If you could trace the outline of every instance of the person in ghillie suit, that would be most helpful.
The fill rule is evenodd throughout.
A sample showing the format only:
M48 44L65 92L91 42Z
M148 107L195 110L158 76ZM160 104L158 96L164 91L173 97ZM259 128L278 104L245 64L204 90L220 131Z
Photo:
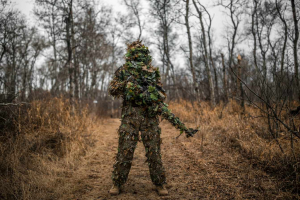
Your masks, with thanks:
M181 135L184 131L187 137L193 136L198 131L193 129L189 129L168 109L168 105L164 102L166 95L161 83L159 70L151 65L151 58L148 48L139 41L136 41L128 45L126 56L126 63L115 71L115 75L109 86L109 92L114 98L123 97L122 116L121 124L118 131L119 137L119 142L118 151L112 175L113 186L110 190L110 194L115 195L119 194L120 188L126 181L130 170L134 152L139 138L139 130L141 133L141 138L145 147L147 160L152 181L156 187L159 195L165 195L169 194L164 185L166 182L166 174L162 163L160 150L161 140L160 136L161 132L158 115L167 120L179 130Z

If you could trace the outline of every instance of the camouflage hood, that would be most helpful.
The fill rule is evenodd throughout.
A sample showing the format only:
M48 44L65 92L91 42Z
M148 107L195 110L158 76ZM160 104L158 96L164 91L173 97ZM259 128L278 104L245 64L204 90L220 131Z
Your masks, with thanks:
M140 42L142 41L136 41L128 45L127 46L127 52L125 55L126 62L132 62L130 61L140 62L144 63L146 65L150 65L152 60L152 57L148 54L150 53L147 47Z
M121 72L121 76L126 80L127 80L127 84L125 88L124 100L132 102L137 105L152 105L155 103L163 102L166 96L163 90L157 90L157 87L161 87L160 76L159 69L151 65L152 58L149 53L148 47L142 44L141 41L136 41L128 45L127 52L125 56L126 62Z
M139 107L135 109L141 109L147 117L155 117L159 115L166 119L181 132L185 132L188 137L192 136L199 130L188 129L170 110L165 102L166 96L165 92L162 87L159 69L152 66L151 63L152 59L148 48L141 43L141 41L136 41L128 45L127 52L125 55L126 63L115 72L115 76L110 85L110 94L116 97L121 97L125 100L123 106L128 107L127 111L122 112L122 117L131 113L132 107Z

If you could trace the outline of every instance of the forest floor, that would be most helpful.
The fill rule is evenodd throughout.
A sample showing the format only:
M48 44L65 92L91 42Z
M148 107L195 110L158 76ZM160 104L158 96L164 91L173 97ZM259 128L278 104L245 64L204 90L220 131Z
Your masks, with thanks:
M93 148L76 170L67 176L65 178L73 192L71 193L65 193L63 199L122 199L126 200L139 199L231 199L284 199L281 192L276 179L267 174L252 163L235 150L222 144L222 135L217 134L213 135L209 135L200 132L193 138L186 138L182 136L175 140L175 137L180 133L173 127L164 120L160 125L162 129L162 152L163 163L166 170L169 195L164 197L159 197L151 181L145 156L145 151L142 143L140 141L134 154L134 158L127 183L123 186L121 194L117 196L111 196L108 192L112 185L111 174L115 157L117 150L118 139L117 130L120 124L120 119L108 119L97 127L97 140ZM194 124L186 124L190 127L194 127Z

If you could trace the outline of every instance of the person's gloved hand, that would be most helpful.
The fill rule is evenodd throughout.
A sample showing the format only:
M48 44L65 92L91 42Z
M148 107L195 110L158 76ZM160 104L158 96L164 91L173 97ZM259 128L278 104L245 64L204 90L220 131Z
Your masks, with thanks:
M189 129L185 131L187 139L189 137L193 137L195 133L196 134L199 130L197 129L189 128Z

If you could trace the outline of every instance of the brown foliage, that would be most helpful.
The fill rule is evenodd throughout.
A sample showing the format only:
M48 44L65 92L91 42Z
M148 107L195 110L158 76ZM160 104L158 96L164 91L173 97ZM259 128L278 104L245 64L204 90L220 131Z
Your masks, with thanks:
M242 115L242 109L237 102L232 101L225 106L220 105L211 110L209 105L203 102L201 106L184 101L170 103L170 107L174 113L186 122L195 123L200 126L200 133L195 137L199 137L203 134L207 136L213 134L216 138L216 142L221 142L223 145L237 151L247 158L250 159L253 164L269 173L280 180L283 180L281 187L296 194L300 187L299 173L300 142L297 138L293 138L293 149L291 146L291 134L282 127L279 128L280 132L277 138L275 140L270 134L267 120L258 109L246 105L246 113ZM288 123L290 117L287 112L282 112L282 118ZM299 114L294 120L297 127L300 126ZM279 143L284 152L284 153L280 150Z
M9 199L56 199L64 197L64 194L71 194L77 189L69 183L79 166L79 162L83 162L91 153L90 149L95 141L94 132L99 123L89 115L87 107L81 108L77 105L71 106L68 100L60 98L34 101L29 104L9 106L2 106L0 112L0 180L2 184L0 188L0 198ZM237 153L249 160L252 166L261 169L278 180L280 190L284 192L284 197L293 197L299 188L299 168L300 147L299 142L295 137L293 147L291 148L290 134L281 127L281 131L276 140L270 136L267 121L256 108L246 106L246 112L243 116L239 104L231 101L226 105L220 105L212 109L208 103L193 103L182 100L178 102L170 102L170 109L190 127L195 126L200 126L200 131L192 141L201 143L200 151L206 151L206 138L211 138L216 147L224 148L229 153L222 155L222 159L228 159L223 156L231 156ZM286 111L281 114L287 124L290 117ZM299 115L294 119L296 126L300 125ZM282 153L278 144L280 144L284 152Z
M9 199L56 199L58 194L63 193L64 189L57 186L61 183L60 174L68 173L69 169L74 169L82 156L85 155L89 147L93 145L90 135L90 129L93 124L91 119L88 115L87 107L77 111L78 106L71 106L68 100L60 98L53 98L53 99L34 101L27 105L2 106L0 111L1 119L0 123L2 130L0 133L0 179L1 184L0 191L0 198Z

